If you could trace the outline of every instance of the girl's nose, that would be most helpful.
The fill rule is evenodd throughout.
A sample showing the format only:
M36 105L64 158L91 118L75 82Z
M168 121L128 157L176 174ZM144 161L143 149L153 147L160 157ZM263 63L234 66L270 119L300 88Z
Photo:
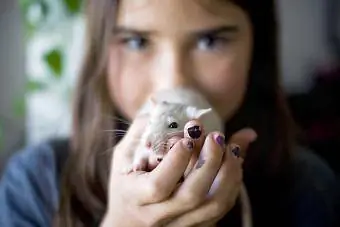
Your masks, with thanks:
M155 75L157 83L157 89L167 89L175 87L189 86L193 82L192 79L190 65L190 60L186 56L185 52L181 50L174 48L169 49L162 51L162 52L156 61L156 68Z

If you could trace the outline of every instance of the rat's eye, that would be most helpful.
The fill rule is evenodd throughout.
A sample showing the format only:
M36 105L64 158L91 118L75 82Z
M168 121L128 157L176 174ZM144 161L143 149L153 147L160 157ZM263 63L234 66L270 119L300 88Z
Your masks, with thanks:
M170 123L168 127L171 128L178 128L178 124L175 122L171 122L173 123Z

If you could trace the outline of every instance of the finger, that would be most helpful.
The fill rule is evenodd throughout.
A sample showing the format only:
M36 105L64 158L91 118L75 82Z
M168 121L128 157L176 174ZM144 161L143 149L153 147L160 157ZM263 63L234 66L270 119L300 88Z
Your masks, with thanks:
M213 224L222 218L234 205L238 196L242 182L242 164L243 158L239 158L233 154L238 152L232 149L234 147L229 145L223 157L223 163L214 180L210 189L208 200L198 208L186 213L168 224L167 227L184 226L192 226L202 224L202 223ZM235 134L231 138L229 141L239 145L239 151L245 151L249 144L256 139L256 133L250 129L244 129Z
M209 192L209 195L215 197L219 200L223 201L229 197L229 199L233 199L232 204L236 200L238 193L239 187L242 182L243 177L243 173L242 164L244 160L243 157L245 157L246 150L249 146L249 144L255 140L257 135L252 129L242 129L234 134L229 140L229 143L226 148L226 152L223 161L223 163L215 179Z
M176 193L177 198L183 202L182 206L190 208L197 206L206 196L221 165L223 154L224 148L224 138L223 134L219 133L210 133L207 137L205 141L200 155L199 160L196 165L194 170L189 174Z
M191 120L185 125L184 130L184 137L191 138L195 140L195 147L197 148L196 151L198 152L194 152L192 156L188 166L184 175L188 175L193 168L198 159L198 157L202 148L205 138L205 133L203 125L199 120Z
M223 163L212 185L207 198L206 202L196 209L194 209L176 218L166 226L168 227L183 226L209 226L217 223L226 213L230 211L235 204L238 196L242 179L241 168L241 158L235 157L233 153L229 149L225 154L223 158Z
M175 189L177 185L187 166L191 156L194 151L194 141L184 138L173 146L168 153L153 171L146 173L147 177L144 182L141 182L141 197L144 197L141 200L142 204L145 204L158 202L170 196L170 195Z
M257 139L257 135L255 131L253 129L249 128L245 128L238 131L234 134L231 137L228 141L228 144L232 144L230 145L233 146L233 152L234 152L241 157L245 158L247 149L248 149L248 146Z
M231 137L230 141L239 143L237 144L232 143L227 146L225 155L223 159L223 163L215 179L209 192L209 196L214 200L219 201L225 204L229 204L229 208L233 207L239 195L240 189L242 185L243 175L242 162L243 164L243 158L238 156L242 150L244 154L251 141L254 141L256 139L256 135L252 132L248 130L242 130Z
M202 227L215 226L218 221L228 212L228 210L219 204L212 200L208 200L198 208L190 211L183 214L178 217L171 219L173 220L169 222L164 226L169 227L175 227L179 226L184 227L198 226Z
M226 204L228 203L233 206L238 195L239 189L243 179L243 173L242 166L243 158L236 156L232 151L231 147L227 147L226 152L223 158L223 163L209 191L209 197L222 202Z

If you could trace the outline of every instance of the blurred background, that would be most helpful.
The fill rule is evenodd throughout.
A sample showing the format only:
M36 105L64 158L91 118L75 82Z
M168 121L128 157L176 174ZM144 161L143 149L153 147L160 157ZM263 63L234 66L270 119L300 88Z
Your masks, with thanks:
M82 0L1 0L0 7L0 173L8 156L14 152L29 144L36 143L51 137L68 135L70 130L70 116L72 91L78 71L83 52L84 26L84 18L81 12ZM340 152L340 0L278 0L279 21L281 26L280 51L282 82L284 88L295 119L302 129L301 142L310 147L327 161L338 174L340 161L335 153Z

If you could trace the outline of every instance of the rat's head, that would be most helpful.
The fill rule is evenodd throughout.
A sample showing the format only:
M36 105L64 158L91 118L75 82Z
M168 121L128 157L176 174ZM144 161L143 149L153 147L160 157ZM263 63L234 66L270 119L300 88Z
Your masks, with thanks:
M177 103L172 103L165 101L156 101L155 99L151 99L152 105L149 121L145 131L144 137L144 141L147 147L155 153L162 153L166 152L167 148L167 140L175 136L184 137L184 129L185 125L188 121L196 119L200 119L207 114L211 113L212 109L208 108L201 109L194 106L190 106Z

